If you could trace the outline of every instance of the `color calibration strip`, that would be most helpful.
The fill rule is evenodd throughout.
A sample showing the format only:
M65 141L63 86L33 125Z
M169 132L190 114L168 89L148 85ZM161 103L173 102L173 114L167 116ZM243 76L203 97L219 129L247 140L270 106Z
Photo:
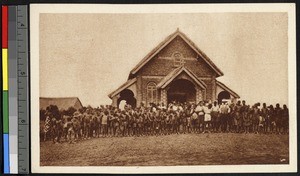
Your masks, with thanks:
M26 5L20 5L16 6L2 6L2 54L3 96L3 150L4 148L3 154L4 174L29 174L29 96L29 80L28 75L29 71L28 64L29 66L28 49L28 13Z
M18 89L17 84L18 86L17 75L17 42L16 38L17 34L17 7L15 6L8 6L8 47L8 84L10 85L8 88L9 118L9 150L10 158L9 156L10 166L10 173L13 174L17 174L18 172L18 104L17 99L18 93Z
M9 119L8 115L9 111L8 102L8 7L6 6L2 6L2 63L3 87L3 137L3 153L4 157L3 161L4 167L4 173L9 175L10 171L9 152Z
M16 21L17 19L16 36L17 46L16 50L17 54L17 69L13 68L17 71L17 83L15 91L17 90L17 104L18 120L17 124L18 128L18 159L18 174L28 174L30 169L29 160L29 146L30 142L29 133L29 99L30 101L29 92L29 56L28 50L29 52L28 39L28 7L25 5L18 5L16 11L17 9L17 15ZM16 66L16 60L13 65Z

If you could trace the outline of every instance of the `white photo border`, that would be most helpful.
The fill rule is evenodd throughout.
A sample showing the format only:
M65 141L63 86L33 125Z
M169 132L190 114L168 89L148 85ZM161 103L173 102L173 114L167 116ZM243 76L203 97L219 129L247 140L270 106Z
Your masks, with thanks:
M297 131L296 127L297 123L296 104L296 32L295 3L251 4L244 4L165 4L131 5L118 5L96 4L30 4L30 60L31 100L31 163L32 173L254 173L297 172ZM254 165L216 165L194 166L129 166L74 166L40 166L40 150L39 127L39 15L42 13L223 13L226 12L288 12L288 88L290 117L289 122L289 127L290 131L289 138L289 164L280 164L272 165L268 164Z

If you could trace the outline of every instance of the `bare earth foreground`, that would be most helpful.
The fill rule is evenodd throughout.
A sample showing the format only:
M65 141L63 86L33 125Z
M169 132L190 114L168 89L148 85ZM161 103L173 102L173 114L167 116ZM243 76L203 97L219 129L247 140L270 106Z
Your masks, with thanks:
M161 136L128 137L100 138L95 138L88 140L80 141L74 144L63 143L61 144L54 144L50 141L46 142L41 142L41 152L40 154L41 166L149 166L154 166L158 165L163 166L188 165L226 165L249 164L287 164L289 161L289 145L288 135L242 134L226 134L218 133L216 134L185 134Z

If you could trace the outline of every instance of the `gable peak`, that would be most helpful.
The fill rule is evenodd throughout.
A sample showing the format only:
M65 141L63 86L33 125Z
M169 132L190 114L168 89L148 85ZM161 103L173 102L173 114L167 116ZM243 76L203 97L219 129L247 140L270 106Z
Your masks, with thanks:
M208 56L201 51L186 35L177 28L175 32L171 34L163 41L149 53L132 69L130 73L129 78L136 73L141 68L151 59L162 49L168 44L175 38L178 36L184 40L201 58L203 58L206 63L216 72L218 76L222 76L223 74L221 70L208 58Z

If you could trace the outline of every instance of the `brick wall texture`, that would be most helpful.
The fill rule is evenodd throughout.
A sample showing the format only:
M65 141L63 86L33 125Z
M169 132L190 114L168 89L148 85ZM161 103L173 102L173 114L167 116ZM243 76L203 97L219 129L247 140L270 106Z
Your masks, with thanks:
M167 75L174 69L176 68L174 65L174 60L172 60L172 56L174 52L179 52L183 55L185 67L196 75L200 79L205 83L207 87L205 91L207 95L202 97L206 97L206 100L213 100L215 97L215 85L216 79L215 81L216 74L210 66L201 58L197 54L181 37L178 36L175 38L153 58L137 72L135 76L141 77L142 78L137 80L138 87L137 94L141 96L138 102L144 102L148 105L147 98L147 86L149 82L153 82L157 84ZM161 97L161 93L159 89L157 92L157 103L162 102Z

